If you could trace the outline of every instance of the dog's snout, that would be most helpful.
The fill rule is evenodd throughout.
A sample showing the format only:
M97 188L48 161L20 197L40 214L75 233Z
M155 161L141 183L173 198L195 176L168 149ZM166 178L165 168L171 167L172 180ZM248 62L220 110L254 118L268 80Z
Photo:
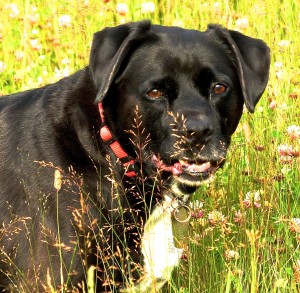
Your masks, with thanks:
M201 117L201 119L194 118L188 119L187 120L185 124L186 130L186 139L188 143L193 144L204 144L208 142L210 140L213 133L213 126L211 120L206 117Z

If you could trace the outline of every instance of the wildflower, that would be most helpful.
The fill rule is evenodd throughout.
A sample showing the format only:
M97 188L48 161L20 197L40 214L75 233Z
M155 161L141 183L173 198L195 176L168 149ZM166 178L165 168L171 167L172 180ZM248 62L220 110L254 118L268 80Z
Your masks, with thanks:
M40 43L38 39L32 39L31 41L30 39L30 44L33 50L40 51L42 49L42 45Z
M56 66L55 71L55 75L56 79L60 79L66 77L70 75L70 71L69 66L66 66L66 67L62 69L58 69Z
M290 231L298 233L300 233L300 218L293 218L290 222Z
M293 270L295 281L298 284L300 284L300 259L298 259L296 263L293 266Z
M69 65L70 63L70 59L69 58L65 58L61 60L61 64L65 65Z
M196 201L190 202L189 206L193 209L192 216L192 217L196 219L200 219L204 217L204 211L202 210L203 204L204 203L198 200L194 200Z
M190 204L189 204L192 209L198 209L202 208L204 204L203 203L202 201L196 200L195 201L191 201Z
M290 145L284 144L282 144L278 146L278 149L279 155L284 156L290 156L293 151L293 147Z
M128 14L129 10L129 9L126 3L118 3L116 6L116 10L119 15L124 16L127 14Z
M69 15L63 14L65 15L61 15L58 19L59 26L63 27L67 27L71 26L71 17Z
M272 210L272 208L273 208L271 203L268 201L264 201L264 208L267 210ZM280 178L279 182L281 180Z
M271 109L274 109L278 107L276 106L278 106L276 101L274 100L272 100L269 105L270 110Z
M16 51L15 51L14 55L17 61L19 61L23 59L25 55L26 54L22 51L18 50Z
M221 224L226 222L226 218L225 217L221 212L217 211L213 211L208 214L208 218L209 222L213 225Z
M215 2L213 6L214 7L214 11L216 14L220 13L220 9L221 11L220 7L220 5L221 7L220 2Z
M298 90L294 91L289 94L289 98L294 99L296 100L300 95L300 90L296 91Z
M274 66L276 77L279 79L283 79L283 78L285 74L285 73L283 69L283 63L281 62L276 61L278 62L274 62Z
M250 192L252 191L250 191L245 195L245 199L243 201L244 206L248 208L252 206L257 207L255 208L259 208L261 207L260 200L261 200L260 195L263 192L259 191Z
M287 132L289 136L289 138L293 140L299 138L300 138L300 127L295 125L292 125L287 128Z
M17 4L11 3L10 4L6 4L4 8L4 9L9 11L10 12L9 15L10 18L17 18L17 17L19 14L19 10Z
M53 38L52 43L53 46L56 47L60 45L60 43L58 39L59 38Z
M38 86L42 86L44 81L43 82L43 77L41 76L40 75L37 79L37 84Z
M204 211L202 210L197 210L192 212L192 217L196 219L200 219L203 218L204 214Z
M237 223L241 223L243 221L244 215L245 214L242 214L240 210L239 210L235 212L234 217L234 222Z
M236 24L236 25L238 29L247 29L249 26L249 22L247 18L245 17L246 18L241 18L237 19Z
M286 288L287 283L288 285L288 280L284 278L281 278L277 279L274 283L274 287L277 288Z
M278 148L279 155L282 157L298 157L300 154L300 152L294 149L293 146L285 144L281 144L283 145L279 145Z
M173 26L184 27L184 24L182 20L173 20L172 25Z
M283 63L278 61L274 62L274 65L275 71L281 70L283 67Z
M283 80L282 79L284 78L285 72L282 70L278 70L277 72L276 70L276 75L277 79Z
M36 35L40 32L36 29L34 29L30 32L34 35Z
M4 62L0 61L0 73L5 71L6 67L6 64Z
M281 170L281 174L282 172L283 176L287 175L291 170L291 168L286 165L285 164ZM284 157L289 159L285 159L286 164L287 163L290 163L292 161L292 157L288 156L289 157ZM291 161L286 161L289 160Z
M141 12L146 14L147 13L154 13L155 11L155 4L152 2L143 2L145 3L141 3Z
M278 44L279 47L283 49L287 48L290 44L290 41L286 40L281 40Z
M38 11L38 7L34 6L31 6L31 11L33 12L37 12Z
M31 25L32 25L36 24L39 20L39 14L35 13L36 14L29 15L28 18L29 21Z
M240 256L238 252L233 250L226 250L225 253L225 258L228 260L237 260Z
M250 243L252 244L250 245L254 245L261 236L261 232L259 230L255 230L251 229L252 230L246 230L246 234Z

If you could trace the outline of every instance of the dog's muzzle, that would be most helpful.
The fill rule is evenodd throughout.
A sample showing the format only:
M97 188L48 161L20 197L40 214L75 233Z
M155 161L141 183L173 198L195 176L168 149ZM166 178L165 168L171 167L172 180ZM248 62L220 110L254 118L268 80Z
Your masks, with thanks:
M180 160L172 165L167 165L160 159L156 156L154 154L152 160L157 169L163 171L168 172L173 174L174 180L179 182L182 184L189 186L198 186L205 181L209 180L214 174L218 167L219 167L220 163L216 162L209 162L209 161L199 164L182 160Z

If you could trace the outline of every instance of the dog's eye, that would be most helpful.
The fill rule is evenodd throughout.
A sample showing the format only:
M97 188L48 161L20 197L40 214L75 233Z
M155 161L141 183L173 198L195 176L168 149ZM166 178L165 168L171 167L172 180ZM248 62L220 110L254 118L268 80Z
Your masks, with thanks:
M159 99L164 97L165 96L164 92L156 88L153 89L148 92L147 91L147 96L152 99Z
M227 91L228 87L225 85L221 83L218 83L214 85L213 89L213 93L219 95L223 94Z

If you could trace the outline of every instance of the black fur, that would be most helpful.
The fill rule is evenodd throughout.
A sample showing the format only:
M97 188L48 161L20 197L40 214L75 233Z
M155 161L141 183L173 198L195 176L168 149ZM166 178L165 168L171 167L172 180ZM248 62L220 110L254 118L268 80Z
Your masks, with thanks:
M186 195L194 191L202 179L190 174L174 175L170 172L158 171L153 160L154 154L169 167L180 160L199 165L209 161L215 170L224 159L230 142L230 137L237 127L244 105L252 113L267 84L270 60L268 47L261 41L217 26L210 26L206 32L153 25L148 22L138 22L105 29L95 34L92 47L89 66L71 76L44 87L0 98L0 221L2 225L0 233L0 287L3 292L21 291L30 292L43 292L49 284L58 289L63 279L67 291L80 291L85 284L86 272L93 265L97 276L96 292L114 291L123 286L132 271L131 277L137 280L142 259L139 249L139 241L146 215L171 187L176 196ZM124 168L100 139L99 132L101 123L97 104L103 102L106 123L127 153L138 161L140 175L133 179L124 177ZM54 172L57 168L62 175L62 187L54 189ZM227 89L224 93L214 93L213 86L218 83L226 85ZM161 95L153 96L152 89L160 90ZM205 180L211 171L198 175Z

